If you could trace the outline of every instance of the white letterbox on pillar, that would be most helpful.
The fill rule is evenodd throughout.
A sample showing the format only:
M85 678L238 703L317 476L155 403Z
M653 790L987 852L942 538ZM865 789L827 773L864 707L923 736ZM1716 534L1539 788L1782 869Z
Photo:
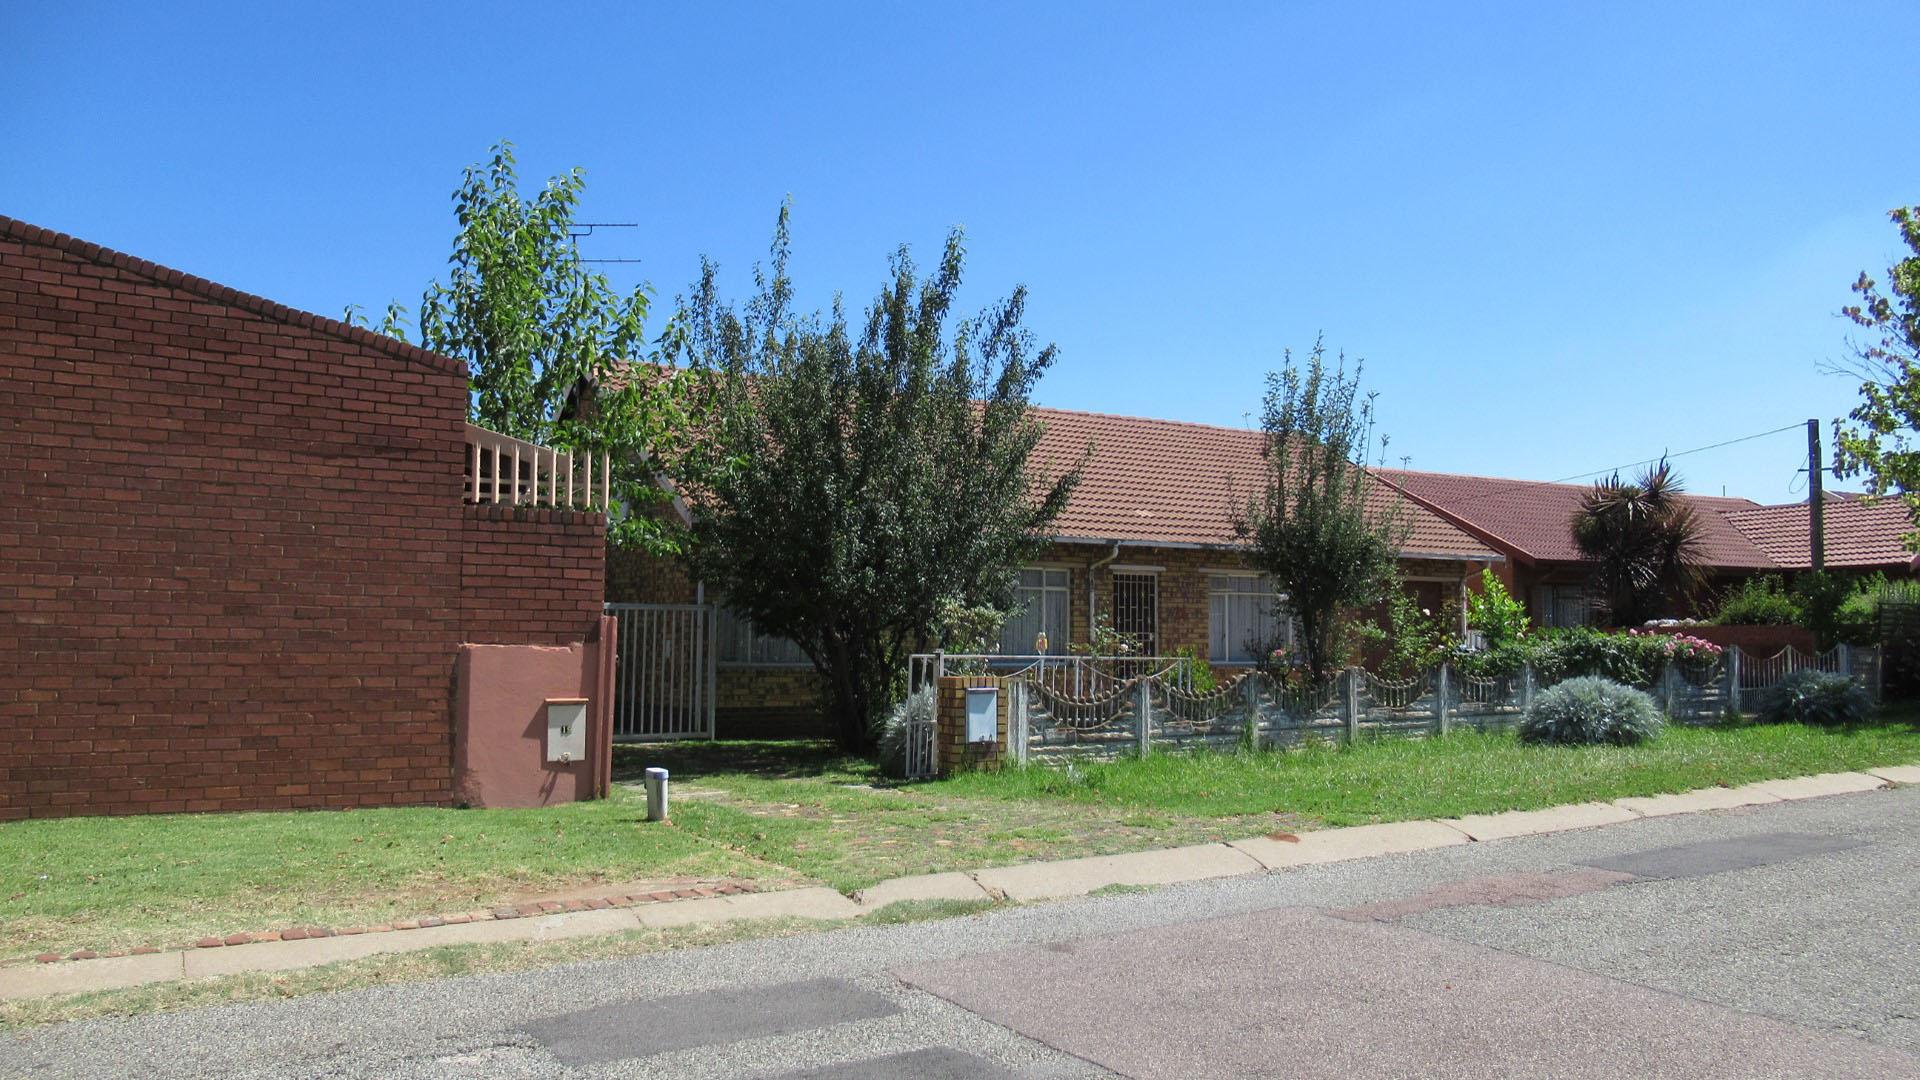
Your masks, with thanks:
M586 757L586 735L588 699L582 698L546 699L547 734L546 739L546 760L550 763L569 763L583 761Z
M993 687L977 688L966 689L966 738L969 743L996 742L998 738L998 689Z

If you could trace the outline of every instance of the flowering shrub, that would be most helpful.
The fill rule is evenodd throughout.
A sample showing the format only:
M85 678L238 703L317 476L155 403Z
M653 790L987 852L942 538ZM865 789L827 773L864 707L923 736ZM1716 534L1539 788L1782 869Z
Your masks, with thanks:
M1459 657L1456 662L1463 672L1480 678L1516 675L1524 664L1532 664L1539 685L1547 686L1575 676L1596 675L1629 685L1652 686L1670 663L1696 670L1709 666L1722 656L1723 647L1690 635L1669 635L1637 630L1621 633L1581 627L1543 630L1496 648Z
M1677 663L1696 668L1708 667L1720 660L1725 648L1715 643L1695 636L1684 634L1664 634L1636 629L1632 629L1627 632L1629 636L1648 640L1667 662Z

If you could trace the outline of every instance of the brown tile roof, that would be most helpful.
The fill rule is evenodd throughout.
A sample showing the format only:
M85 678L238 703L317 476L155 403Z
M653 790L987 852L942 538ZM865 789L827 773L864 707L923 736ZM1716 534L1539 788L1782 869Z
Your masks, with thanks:
M1386 469L1378 473L1407 493L1480 534L1511 546L1523 557L1537 561L1578 561L1583 557L1573 540L1568 523L1590 485L1558 484L1511 479ZM1771 568L1777 563L1722 515L1728 511L1753 509L1758 506L1750 500L1690 495L1703 527L1704 554L1708 565L1737 570Z
M1039 408L1033 412L1045 431L1033 459L1041 472L1052 477L1072 466L1092 447L1081 481L1055 530L1058 539L1214 546L1237 543L1231 526L1235 509L1260 489L1263 473L1261 432L1172 421ZM1411 532L1404 553L1486 559L1499 557L1488 545L1382 483L1372 488L1376 506L1399 505L1409 513Z
M1836 498L1824 502L1823 523L1825 565L1832 567L1913 567L1914 553L1903 547L1903 536L1915 529L1904 504L1895 498L1869 502L1856 498ZM1729 511L1727 519L1784 568L1808 568L1811 564L1809 509L1805 502Z

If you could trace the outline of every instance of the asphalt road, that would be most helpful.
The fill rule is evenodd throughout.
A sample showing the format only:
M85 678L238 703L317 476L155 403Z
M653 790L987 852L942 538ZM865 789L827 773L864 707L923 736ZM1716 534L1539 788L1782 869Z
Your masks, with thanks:
M1920 1077L1920 787L1622 824L1617 826L1028 907L933 923L855 929L506 976L460 979L331 996L33 1030L0 1041L0 1075L37 1077L710 1077L1457 1076Z

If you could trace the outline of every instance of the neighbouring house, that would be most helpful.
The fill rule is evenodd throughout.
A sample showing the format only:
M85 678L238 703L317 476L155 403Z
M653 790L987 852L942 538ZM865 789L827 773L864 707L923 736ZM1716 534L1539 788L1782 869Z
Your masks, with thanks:
M1591 486L1380 468L1378 475L1416 501L1507 556L1496 572L1510 592L1524 601L1535 624L1550 626L1589 625L1596 617L1588 584L1592 571L1573 538L1570 522ZM1725 516L1726 511L1752 509L1759 504L1743 499L1687 495L1701 524L1702 552L1709 593L1756 572L1779 571L1778 563Z
M1261 646L1291 645L1291 622L1272 601L1272 589L1246 564L1233 530L1234 512L1263 487L1263 433L1254 430L1041 408L1034 411L1044 433L1034 458L1042 472L1065 471L1092 448L1079 485L1044 551L1019 573L1019 611L1001 630L997 651L1004 655L1034 654L1043 639L1047 654L1066 654L1074 643L1087 641L1095 619L1103 619L1160 655L1187 648L1221 668L1249 667ZM727 737L807 730L819 715L819 683L809 663L792 644L765 634L721 608L718 616L717 727ZM1455 609L1481 570L1504 559L1498 549L1383 483L1370 489L1376 506L1399 508L1409 527L1400 569L1423 605L1436 612ZM638 556L615 561L608 571L609 600L683 603L708 596L674 566Z
M1905 505L1896 498L1869 500L1855 493L1829 493L1822 505L1823 562L1828 569L1864 573L1882 572L1891 577L1912 575L1918 568L1915 553L1905 546L1905 536L1915 529ZM1784 570L1799 571L1811 569L1810 505L1802 502L1724 511L1726 518Z
M540 703L549 698L587 698L596 704L588 724L608 725L603 620L605 515L597 509L556 509L553 454L467 426L468 376L458 361L2 216L0 220L0 434L10 451L0 487L0 819L81 814L547 800L591 793L598 781L581 761L520 767L539 744ZM492 783L504 753L521 787ZM472 738L476 715L496 725L492 740Z
M1475 536L1505 556L1495 571L1514 595L1523 599L1537 624L1552 626L1588 625L1596 617L1587 583L1590 571L1574 541L1569 524L1589 486L1381 468L1377 474L1418 503ZM1701 599L1709 598L1750 575L1768 573L1789 576L1812 569L1808 505L1804 503L1766 506L1744 499L1687 494L1702 528L1702 554L1707 582ZM1830 494L1824 506L1825 566L1838 571L1912 574L1914 555L1903 547L1903 535L1912 528L1903 505L1896 500L1869 502L1857 496Z

